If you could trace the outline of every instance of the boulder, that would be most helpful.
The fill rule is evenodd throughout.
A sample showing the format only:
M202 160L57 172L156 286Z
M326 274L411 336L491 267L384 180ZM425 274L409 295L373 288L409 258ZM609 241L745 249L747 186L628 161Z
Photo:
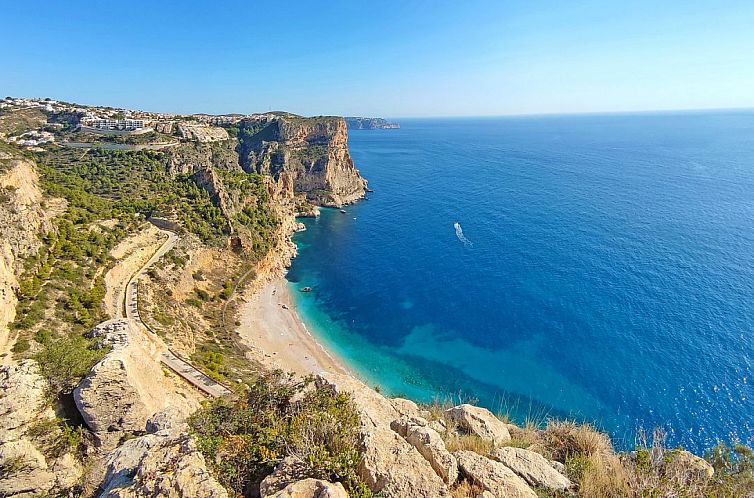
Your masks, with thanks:
M227 492L214 478L207 469L204 458L197 449L194 440L186 434L175 436L150 434L127 441L107 456L107 475L101 486L100 498L140 498L145 497L184 498L228 498Z
M44 408L46 383L39 373L37 364L31 360L25 360L16 365L10 365L0 368L0 442L5 442L17 439L24 435L29 425L35 421Z
M511 440L510 434L506 424L501 421L488 410L483 408L467 404L463 404L449 409L445 412L449 419L455 422L462 428L472 434L474 434L485 440L491 441L497 445L502 444Z
M443 479L446 484L451 485L456 482L458 475L458 469L455 457L449 452L448 452L442 439L438 433L432 429L423 425L415 424L408 416L404 416L390 424L392 429L405 438L407 442L413 446L430 464L439 477Z
M270 495L262 495L262 498L348 498L348 494L341 483L331 483L326 481L310 478L309 478L289 484L282 490Z
M337 392L346 392L350 393L361 420L361 437L364 450L364 454L359 470L360 476L371 490L391 498L435 498L449 496L448 488L429 463L414 447L390 428L390 423L400 417L399 413L388 399L354 378L343 375L328 373L320 377L318 381L328 385Z
M492 458L502 463L526 481L529 485L555 491L564 491L572 487L573 483L567 478L559 472L555 470L548 460L541 455L535 452L521 448L507 447L502 447L494 450L491 454Z
M499 497L510 498L537 498L537 495L522 478L516 475L513 471L503 464L470 451L459 451L454 454L457 460L460 472L468 479Z

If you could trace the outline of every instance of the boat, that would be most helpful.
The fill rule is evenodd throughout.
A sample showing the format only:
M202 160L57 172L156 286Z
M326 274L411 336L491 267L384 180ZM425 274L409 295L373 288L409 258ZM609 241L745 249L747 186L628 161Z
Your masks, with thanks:
M308 286L301 288L301 292L311 292L312 290L312 288Z
M348 213L347 212L346 210L342 209L340 209L340 212L344 214Z

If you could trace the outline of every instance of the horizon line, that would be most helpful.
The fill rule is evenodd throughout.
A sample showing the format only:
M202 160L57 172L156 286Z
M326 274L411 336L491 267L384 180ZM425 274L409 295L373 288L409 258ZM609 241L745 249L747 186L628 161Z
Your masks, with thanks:
M587 111L565 111L521 113L483 114L437 115L412 116L408 115L400 116L355 114L314 114L306 115L280 109L276 110L244 112L223 112L219 113L207 112L199 112L183 113L171 111L151 111L137 108L119 107L111 105L95 104L90 104L49 97L19 97L3 96L2 100L8 97L35 100L48 99L90 107L108 107L116 109L133 110L144 112L183 115L189 116L194 115L207 115L212 116L264 114L278 112L285 112L305 117L352 117L381 118L391 120L405 119L409 120L428 119L461 119L475 118L479 119L508 118L588 116L603 115L663 114L670 113L736 112L754 112L754 107L716 107L645 109L639 110L609 110Z

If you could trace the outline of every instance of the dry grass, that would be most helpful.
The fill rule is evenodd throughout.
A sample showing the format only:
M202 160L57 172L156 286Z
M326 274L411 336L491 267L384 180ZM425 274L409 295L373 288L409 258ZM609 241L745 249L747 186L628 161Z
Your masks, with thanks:
M447 450L451 453L464 450L471 451L481 455L486 456L490 454L494 448L493 442L485 440L475 435L457 434L449 434L444 440Z
M509 424L509 430L512 439L505 445L514 447L531 449L540 453L544 451L545 449L542 443L539 427L535 422L527 421L523 428Z
M614 454L598 452L585 457L585 463L582 474L578 480L579 491L578 496L584 498L628 498L634 496L629 486L626 470L618 457ZM574 467L569 466L569 470Z
M570 421L559 421L551 420L541 434L541 443L555 461L565 462L567 458L574 455L591 456L597 454L609 455L613 453L612 445L607 435L599 431L589 424L580 424Z
M451 490L451 498L475 498L484 491L484 488L476 484L471 483L466 480L458 482Z

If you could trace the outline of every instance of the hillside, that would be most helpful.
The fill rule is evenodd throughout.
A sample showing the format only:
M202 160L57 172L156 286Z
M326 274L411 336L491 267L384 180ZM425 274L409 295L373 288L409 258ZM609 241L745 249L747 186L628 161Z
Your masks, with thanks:
M290 236L299 226L296 216L316 216L320 206L340 206L360 199L367 188L348 152L346 120L335 117L306 118L285 113L250 115L170 115L13 98L0 106L0 468L0 496L197 497L382 497L386 498L685 497L754 497L754 453L744 445L718 445L704 459L680 449L665 448L663 432L638 436L634 452L616 453L608 437L590 426L555 420L536 420L519 427L502 415L452 399L421 407L410 400L387 397L345 372L302 367L304 378L277 369L275 354L239 337L240 309L267 281L282 276L296 252Z

